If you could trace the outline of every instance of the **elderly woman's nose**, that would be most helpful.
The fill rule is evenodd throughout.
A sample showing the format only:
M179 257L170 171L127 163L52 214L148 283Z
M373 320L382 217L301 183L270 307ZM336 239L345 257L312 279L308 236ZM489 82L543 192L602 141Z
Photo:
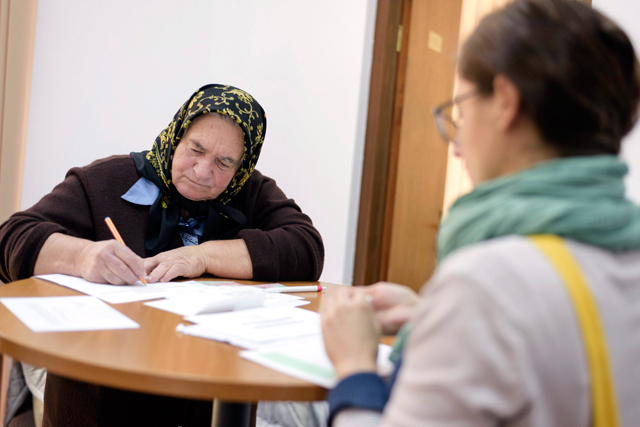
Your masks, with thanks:
M199 161L195 164L194 169L194 171L198 179L206 179L210 177L213 173L213 168L209 161Z

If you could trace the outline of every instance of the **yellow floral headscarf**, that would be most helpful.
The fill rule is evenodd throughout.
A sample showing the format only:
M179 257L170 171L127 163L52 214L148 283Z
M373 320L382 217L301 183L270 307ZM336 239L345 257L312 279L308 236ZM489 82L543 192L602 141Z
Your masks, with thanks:
M261 149L266 131L266 116L260 104L248 93L232 86L212 84L202 87L192 95L190 99L180 108L169 125L160 134L156 139L151 150L145 155L167 188L172 187L171 174L171 169L173 154L178 144L192 122L201 115L213 112L229 116L234 119L243 130L245 146L242 163L226 189L217 199L221 203L226 204L234 198L251 175L257 162Z
M237 232L246 226L246 218L243 213L230 206L254 171L262 146L266 130L266 117L261 105L249 94L233 86L214 84L204 86L194 93L180 108L169 125L165 128L155 140L152 148L149 152L131 153L139 175L152 181L160 190L159 198L150 206L145 247L149 255L154 255L164 250L175 238L178 228L181 208L195 215L207 217L204 233L203 241L234 238ZM215 200L199 201L191 201L181 196L173 184L171 174L173 155L181 139L193 121L204 114L220 113L232 118L242 128L244 135L244 150L242 162L227 188Z

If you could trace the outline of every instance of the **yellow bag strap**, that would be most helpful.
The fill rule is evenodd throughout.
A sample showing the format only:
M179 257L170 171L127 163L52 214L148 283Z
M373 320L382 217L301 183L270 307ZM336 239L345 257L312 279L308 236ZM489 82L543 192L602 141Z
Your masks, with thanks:
M597 305L587 285L580 267L575 260L564 241L556 235L537 235L528 237L546 257L558 272L572 301L582 334L587 359L591 382L592 411L593 427L615 427L620 425L613 377L611 373L605 335L599 316Z

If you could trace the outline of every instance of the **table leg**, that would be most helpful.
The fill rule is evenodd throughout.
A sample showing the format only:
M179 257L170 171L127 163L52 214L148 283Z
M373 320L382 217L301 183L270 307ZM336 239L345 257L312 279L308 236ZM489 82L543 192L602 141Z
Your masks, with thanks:
M6 413L6 405L7 401L9 384L10 376L13 364L13 360L11 356L0 354L0 422L4 424Z
M257 403L227 402L215 399L213 409L213 421L212 426L215 427L235 426L242 427L251 427L255 426L255 418Z

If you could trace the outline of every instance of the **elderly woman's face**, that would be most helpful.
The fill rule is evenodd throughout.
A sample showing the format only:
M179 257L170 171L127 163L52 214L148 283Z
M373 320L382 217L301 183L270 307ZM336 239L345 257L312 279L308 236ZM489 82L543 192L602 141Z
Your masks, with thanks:
M172 165L172 177L174 185L180 194L186 198L195 201L215 199L226 189L242 161L244 149L244 136L240 127L222 120L217 113L211 113L201 116L192 123L180 141L174 153Z

